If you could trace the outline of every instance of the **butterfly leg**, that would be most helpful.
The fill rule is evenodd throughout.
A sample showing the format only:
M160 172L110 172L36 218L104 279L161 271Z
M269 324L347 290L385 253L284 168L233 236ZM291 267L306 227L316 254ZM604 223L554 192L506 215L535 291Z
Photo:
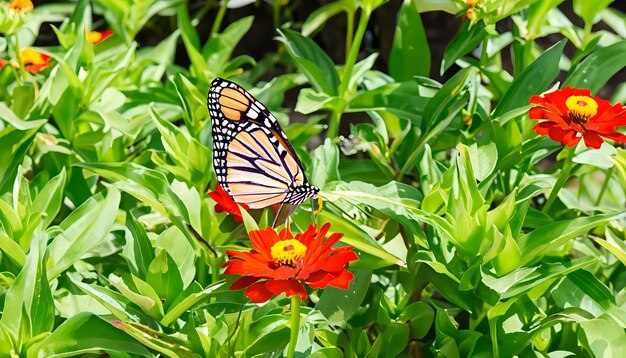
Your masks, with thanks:
M272 228L275 228L277 223L278 219L281 215L280 215L284 205L284 202L281 202L279 207L277 211L275 213L272 224Z

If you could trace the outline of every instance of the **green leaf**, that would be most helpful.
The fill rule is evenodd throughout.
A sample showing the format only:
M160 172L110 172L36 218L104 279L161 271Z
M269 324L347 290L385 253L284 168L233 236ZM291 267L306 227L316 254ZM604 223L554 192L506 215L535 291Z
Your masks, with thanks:
M25 131L33 129L37 129L48 122L44 119L36 120L31 120L27 121L23 120L16 115L4 102L0 102L0 120L1 120L9 124L14 128L20 131Z
M0 232L0 249L2 253L6 255L16 264L20 267L24 265L26 258L26 254L22 249L19 244L12 239L3 232Z
M418 123L421 118L429 99L419 94L419 86L414 80L409 81L389 83L373 89L364 91L360 91L350 100L349 105L348 112L385 111L392 113L402 118L408 118L413 122Z
M66 172L64 167L61 172L56 176L49 180L42 190L38 193L33 201L32 210L36 212L40 212L44 213L42 220L42 227L47 228L57 215L61 207L64 196L64 190L66 182Z
M469 156L476 180L481 181L485 180L494 170L498 161L498 153L496 143L491 142L484 145L479 146L476 144L468 147Z
M607 317L602 317L580 323L582 330L579 334L579 340L582 342L590 356L601 357L620 357L626 355L626 337L624 334L624 328L620 326L611 319Z
M183 282L175 262L168 254L165 250L158 250L155 258L149 266L146 278L147 283L153 287L159 297L164 300L165 306L166 307L173 301L179 293L183 291Z
M389 62L389 72L392 77L398 81L406 81L411 79L415 76L428 76L430 72L430 50L424 27L422 23L416 0L405 0L402 5L396 26Z
M83 312L68 319L43 340L30 347L28 356L43 356L51 358L72 357L91 353L99 355L102 351L132 354L148 357L153 356L146 348L122 331L116 328L110 323L91 313Z
M188 212L185 205L177 195L173 192L165 175L159 171L153 170L131 162L127 163L112 163L98 162L96 163L85 163L75 164L79 167L85 168L113 182L117 188L130 194L150 206L158 212L167 217L184 233L186 238L192 246L196 245L195 238L192 237L184 223L190 221Z
M0 321L15 337L24 342L39 334L51 331L54 325L54 305L51 291L46 272L45 262L47 234L37 229L31 242L31 246L22 269L6 293L2 317ZM24 322L30 322L30 327L25 327Z
M302 35L305 36L310 37L313 33L319 29L331 18L342 12L346 12L351 11L350 7L348 6L349 2L340 1L336 1L324 5L311 12L307 18L302 25Z
M409 329L407 325L400 323L396 323L394 322L386 327L381 335L378 336L371 349L365 357L367 358L382 357L397 357L407 346L409 335Z
M413 335L418 339L424 338L431 328L434 321L435 312L431 306L424 302L414 302L405 307L402 311L399 318L405 320L409 323Z
M215 74L221 74L229 59L230 59L235 48L242 38L249 30L252 25L254 18L253 16L247 16L231 23L219 34L214 34L204 46L202 50L202 53L205 58L210 70Z
M47 275L51 279L56 277L77 261L81 259L83 255L96 246L107 236L111 227L115 221L121 197L120 192L113 188L109 188L106 197L101 193L95 195L71 213L60 225L62 232L53 239L49 247L51 268Z
M323 92L330 95L337 95L339 83L339 76L334 64L328 55L311 39L291 30L285 29L279 32L281 36L279 41L283 42L286 48L298 67L306 76L313 87L319 92Z
M479 22L474 24L470 21L465 21L459 31L454 38L448 45L446 48L441 65L440 74L442 75L448 69L460 58L476 48L481 41L488 35L483 22Z
M547 90L552 82L559 73L559 63L566 41L562 40L548 49L523 71L517 77L513 82L503 97L493 113L493 117L498 117L517 108L527 104L531 96L539 94Z
M414 188L404 184L395 182L391 182L381 187L376 187L370 184L356 181L337 186L337 190L330 192L319 193L323 198L328 201L342 200L355 205L363 204L372 207L393 218L402 224L416 236L422 231L417 223L420 221L432 225L443 235L450 240L454 240L453 227L444 219L437 215L418 209L421 196ZM358 245L350 243L356 247Z
M327 318L330 323L337 325L344 325L354 314L361 305L369 287L372 276L372 270L366 270L359 269L351 270L355 276L346 290L330 287L324 289L315 307L318 310Z
M126 298L135 304L148 315L157 320L162 318L164 311L160 300L158 296L150 286L144 282L141 286L141 280L134 277L132 278L134 287L130 287L124 282L122 278L111 273L108 278L110 284L114 287Z
M312 174L310 178L310 183L323 189L327 183L339 180L340 177L338 168L340 159L338 147L332 143L330 139L326 139L324 143L313 151L311 157Z
M626 66L626 59L623 55L626 51L626 41L621 41L599 49L593 52L582 61L568 76L562 86L567 86L581 88L589 88L592 94L597 94L600 90L612 77ZM597 0L588 3L598 4Z
M20 131L10 127L0 130L0 142L2 145L0 148L0 192L3 193L9 190L15 179L17 169L22 162L35 137L36 129L30 129L26 131Z
M165 326L169 326L184 313L199 303L203 300L207 298L216 290L221 288L226 284L223 280L214 283L208 286L200 292L194 293L186 297L175 306L170 308L166 314L160 322Z
M143 226L135 218L132 212L127 212L126 219L126 224L130 234L126 236L127 240L123 250L123 255L127 262L132 273L136 276L142 279L145 279L148 267L154 258L154 252L151 243Z
M549 251L556 248L579 235L583 234L596 227L604 225L613 220L626 217L626 213L620 213L616 214L610 214L598 215L591 217L582 217L570 220L566 220L557 222L540 227L529 233L519 238L518 242L522 253L522 265L535 260L537 257L545 255Z
M573 0L573 6L574 12L583 19L586 23L590 25L594 23L594 20L597 13L606 8L615 1L613 0L597 0L593 1L583 0Z
M607 249L609 251L619 259L622 263L622 264L626 266L626 252L619 247L605 240L598 238L593 238L595 242Z
M189 358L194 358L197 356L186 347L186 342L179 338L165 334L138 323L114 322L115 327L125 332L132 337L148 348L159 352L168 357Z
M184 234L176 227L170 227L161 233L157 239L155 246L156 248L166 252L170 260L172 260L178 271L182 280L183 286L186 287L193 281L196 271L194 264L196 257L195 248L185 241L184 240Z
M316 216L316 220L320 225L326 222L330 222L332 231L343 233L341 242L352 246L366 254L361 256L358 261L352 264L354 267L369 268L377 268L392 265L405 265L404 261L388 252L370 235L367 232L356 226L350 221L345 219L340 216L333 214L328 211L323 210Z
M287 326L287 319L282 315L273 314L261 317L257 320L251 323L250 328L249 335L251 342L245 352L246 356L253 356L258 354L271 352L285 346L289 339L290 330Z
M91 285L81 282L79 276L75 274L69 273L67 275L73 284L86 294L95 300L104 307L116 317L121 320L127 321L128 320L138 321L145 316L137 307L134 303L123 295L110 289L95 285Z
M582 269L569 273L566 277L553 291L551 295L557 305L562 308L573 307L580 307L593 314L597 315L603 311L607 312L610 308L615 306L615 298L610 290L605 286L589 271Z

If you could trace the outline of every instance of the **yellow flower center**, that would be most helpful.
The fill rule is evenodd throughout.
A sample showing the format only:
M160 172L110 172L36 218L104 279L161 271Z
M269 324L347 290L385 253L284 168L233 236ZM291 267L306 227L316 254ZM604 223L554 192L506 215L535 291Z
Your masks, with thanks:
M26 48L21 50L20 51L20 57L21 61L25 64L42 65L46 63L46 61L43 57L42 54L30 48Z
M282 265L293 265L295 261L302 259L305 255L307 247L297 240L293 239L289 239L287 240L279 241L274 244L271 249L271 253L272 257L277 264Z
M597 112L598 107L598 103L592 98L588 96L570 96L566 101L566 105L570 113L570 115L574 121L579 123L583 123L587 122L589 118L594 116Z
M8 7L10 10L27 12L25 11L31 11L35 8L31 0L14 0L10 3L9 3Z

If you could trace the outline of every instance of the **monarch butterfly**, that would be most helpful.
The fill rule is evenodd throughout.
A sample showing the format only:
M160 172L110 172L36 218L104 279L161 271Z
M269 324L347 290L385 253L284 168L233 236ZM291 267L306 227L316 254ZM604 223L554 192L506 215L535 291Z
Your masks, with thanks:
M298 205L308 198L316 199L319 188L308 184L301 162L277 121L267 108L236 83L217 77L211 84L207 102L209 112L212 120L213 164L219 183L235 202L247 205L253 209L263 208L277 204L285 204Z

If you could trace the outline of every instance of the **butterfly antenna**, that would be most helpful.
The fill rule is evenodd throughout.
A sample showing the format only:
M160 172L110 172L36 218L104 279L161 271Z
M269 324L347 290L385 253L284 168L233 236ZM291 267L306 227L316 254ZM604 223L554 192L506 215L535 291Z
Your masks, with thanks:
M311 202L311 215L312 225L315 225L316 222L315 217L315 211L314 200L311 196L310 200Z

